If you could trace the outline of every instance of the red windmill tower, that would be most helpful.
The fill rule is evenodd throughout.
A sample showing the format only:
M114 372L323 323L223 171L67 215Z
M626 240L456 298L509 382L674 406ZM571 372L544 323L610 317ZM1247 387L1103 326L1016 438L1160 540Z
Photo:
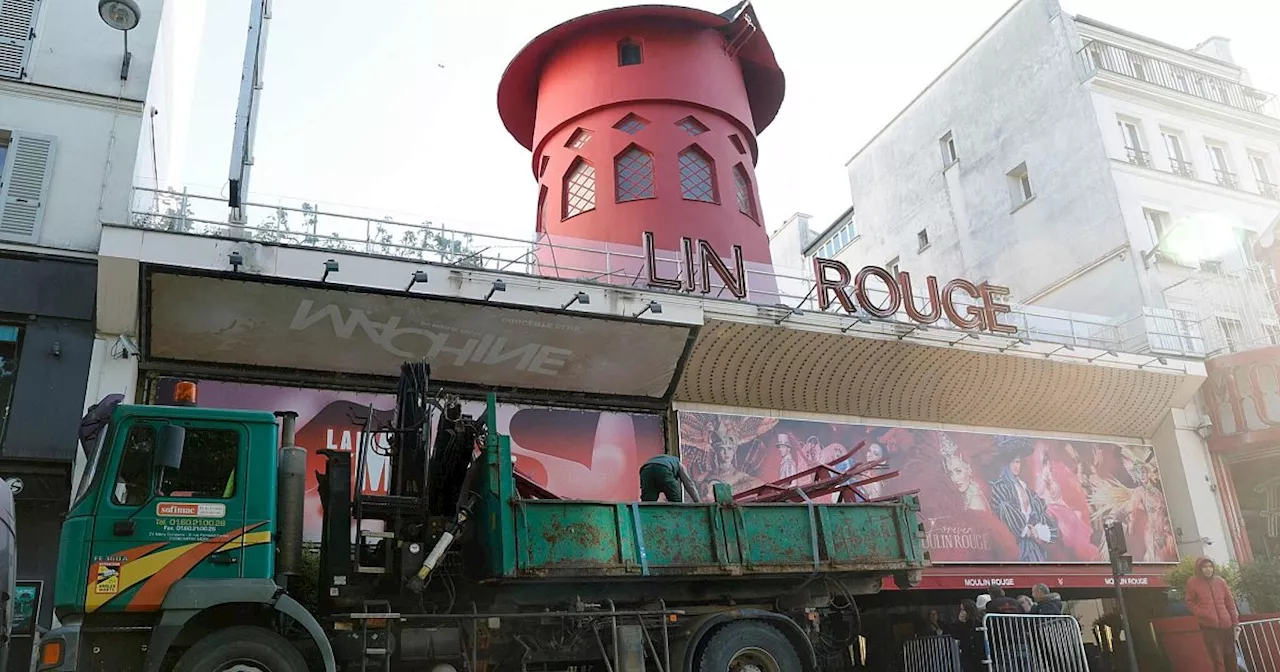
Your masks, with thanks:
M548 30L529 43L510 63L498 88L498 107L507 130L532 153L532 170L540 185L537 215L537 260L543 275L642 285L646 282L645 236L650 233L659 263L648 267L669 278L683 272L703 239L731 269L735 263L734 245L740 247L752 292L768 292L772 282L767 232L763 224L756 179L757 136L776 116L784 95L784 75L748 1L723 14L672 6L633 6L583 15ZM682 237L693 240L692 254L682 251Z

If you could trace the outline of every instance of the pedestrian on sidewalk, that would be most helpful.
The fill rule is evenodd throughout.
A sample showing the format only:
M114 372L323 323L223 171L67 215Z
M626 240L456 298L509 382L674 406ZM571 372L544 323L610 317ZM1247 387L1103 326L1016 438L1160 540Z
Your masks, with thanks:
M1205 556L1196 561L1196 573L1188 579L1186 590L1186 605L1199 622L1212 665L1212 672L1236 672L1237 665L1235 640L1240 630L1239 616L1234 596L1225 580L1217 575L1214 562Z

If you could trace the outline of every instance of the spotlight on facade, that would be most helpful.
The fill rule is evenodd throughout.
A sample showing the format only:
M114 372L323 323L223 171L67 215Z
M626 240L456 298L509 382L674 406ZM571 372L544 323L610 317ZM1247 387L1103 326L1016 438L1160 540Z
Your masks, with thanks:
M339 271L339 264L336 260L331 259L324 261L324 272L320 281L325 282L331 273L335 273Z
M578 291L571 300L562 306L562 309L566 309L575 304L588 305L590 304L590 297L586 292Z
M244 259L242 253L238 251L234 251L228 254L228 261L232 268L233 272L239 272L240 268L244 263Z
M493 281L491 288L484 298L486 302L497 292L506 292L506 286L505 281L498 279Z
M411 279L404 291L410 291L415 284L427 284L430 275L425 271L420 270L415 272L411 275Z
M662 314L663 308L661 304L651 299L643 309L633 315L633 317L639 317L647 312L657 315Z

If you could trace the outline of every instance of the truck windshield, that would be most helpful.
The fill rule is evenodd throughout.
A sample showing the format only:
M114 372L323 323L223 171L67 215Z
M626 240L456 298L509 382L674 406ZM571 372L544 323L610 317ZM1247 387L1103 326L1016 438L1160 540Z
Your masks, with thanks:
M87 457L86 464L83 474L77 486L75 496L71 504L71 509L79 504L89 490L99 468L108 435L112 432L113 428L109 425L104 427L99 431L98 436L90 455Z

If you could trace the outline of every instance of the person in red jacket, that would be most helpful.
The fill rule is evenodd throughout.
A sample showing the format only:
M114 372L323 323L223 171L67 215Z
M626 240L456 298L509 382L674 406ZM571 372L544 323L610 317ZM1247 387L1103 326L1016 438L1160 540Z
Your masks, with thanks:
M1236 654L1235 639L1240 630L1239 617L1235 600L1225 580L1215 574L1215 565L1211 559L1202 557L1196 562L1196 573L1188 579L1186 590L1186 606L1198 618L1214 672L1236 672Z

